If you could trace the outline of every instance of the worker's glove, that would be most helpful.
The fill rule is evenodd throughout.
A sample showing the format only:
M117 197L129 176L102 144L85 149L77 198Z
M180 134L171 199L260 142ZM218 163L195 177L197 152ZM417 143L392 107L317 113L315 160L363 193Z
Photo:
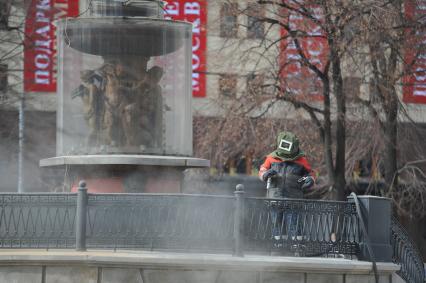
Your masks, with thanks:
M269 180L267 179L269 178L276 175L277 173L277 171L273 169L271 169L267 170L262 176L262 179L265 181Z
M314 181L313 177L309 176L306 176L301 178L297 181L300 183L301 183L301 189L307 189L313 186L314 182Z

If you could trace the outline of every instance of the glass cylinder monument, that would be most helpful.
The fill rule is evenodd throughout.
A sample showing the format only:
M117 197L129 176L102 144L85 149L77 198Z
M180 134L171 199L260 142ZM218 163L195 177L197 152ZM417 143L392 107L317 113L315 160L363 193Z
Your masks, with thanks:
M57 22L58 63L57 156L39 161L41 166L65 166L70 175L68 182L72 188L82 179L88 181L89 189L101 183L103 188L117 186L107 190L115 192L132 191L137 187L136 191L155 191L166 184L172 192L179 191L183 170L190 167L209 167L208 160L192 158L191 70L192 66L192 24L164 19L161 1L135 0L130 1L116 0L92 1L90 17L66 19ZM126 189L127 184L133 184L131 189Z
M58 22L58 92L59 98L57 144L57 155L104 154L161 154L187 156L192 155L191 86L191 24L155 18L115 16L118 13L129 14L133 7L128 7L127 11L113 7L121 2L102 3L100 17L68 19ZM136 6L142 14L146 10Z

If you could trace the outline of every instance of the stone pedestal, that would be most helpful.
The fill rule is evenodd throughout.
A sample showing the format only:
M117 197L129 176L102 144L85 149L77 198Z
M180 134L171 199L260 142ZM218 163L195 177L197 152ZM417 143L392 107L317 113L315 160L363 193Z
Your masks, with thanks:
M375 282L371 262L342 259L322 258L297 258L258 256L234 257L228 255L208 254L132 252L119 251L113 252L101 251L74 252L70 251L3 251L0 256L0 282L41 282L39 278L45 278L45 282L73 282L126 283L132 282L149 283L213 283L217 282L226 283L342 283ZM377 269L380 283L397 282L395 273L400 267L392 263L377 263ZM37 277L39 281L30 279Z
M183 171L188 168L200 168L210 166L210 162L204 159L187 157L144 155L87 155L77 156L61 156L40 160L40 167L65 167L66 171L64 182L71 192L76 192L80 180L85 180L89 193L178 193L182 192Z

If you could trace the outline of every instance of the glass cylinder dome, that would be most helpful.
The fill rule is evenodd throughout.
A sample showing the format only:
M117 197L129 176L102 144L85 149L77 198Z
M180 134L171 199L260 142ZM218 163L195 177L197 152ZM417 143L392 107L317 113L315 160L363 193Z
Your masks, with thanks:
M191 74L191 31L192 27L189 23L142 17L97 17L93 18L66 19L58 22L58 89L59 105L58 112L57 155L106 154L155 154L188 156L192 155Z

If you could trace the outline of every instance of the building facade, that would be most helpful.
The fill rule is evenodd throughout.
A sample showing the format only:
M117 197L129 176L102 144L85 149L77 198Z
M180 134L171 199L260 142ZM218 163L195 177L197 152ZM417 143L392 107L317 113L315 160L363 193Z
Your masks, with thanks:
M1 135L0 148L0 165L1 191L16 191L17 184L21 182L23 191L44 190L48 187L49 171L39 169L39 159L55 156L55 145L57 97L55 93L55 66L54 19L69 16L86 16L90 8L90 1L82 0L32 0L31 3L20 1L2 1L1 6L0 32L2 56L0 60L0 131ZM204 0L168 0L165 9L165 16L169 18L193 21L193 106L194 124L202 129L204 123L213 123L228 115L235 101L243 100L251 94L256 94L258 107L247 111L248 115L280 120L278 124L289 129L310 127L310 119L307 113L282 101L276 103L269 107L268 103L273 98L272 91L268 86L279 66L283 55L278 44L273 49L267 46L282 34L280 28L255 20L268 14L273 15L278 10L268 10L252 1ZM217 170L229 173L255 174L256 168L254 160L260 158L259 154L241 144L242 151L234 152L227 158L213 162ZM344 71L344 88L349 97L362 96L370 92L370 84L364 80L360 70L346 64ZM410 117L422 126L426 121L426 106L421 99L405 104ZM348 121L356 121L364 119L368 111L348 102ZM35 48L30 48L25 36L29 32L38 35ZM196 129L195 138L199 138L204 135ZM295 125L291 127L283 121L291 121ZM53 8L51 14L47 14L47 7ZM28 27L36 28L28 32ZM403 91L401 86L400 92L402 97Z

